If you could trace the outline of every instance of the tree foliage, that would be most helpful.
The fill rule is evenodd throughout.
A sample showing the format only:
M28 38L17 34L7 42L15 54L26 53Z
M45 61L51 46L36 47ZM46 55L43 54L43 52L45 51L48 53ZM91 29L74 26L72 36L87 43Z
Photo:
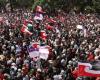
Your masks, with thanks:
M77 10L83 12L81 11L85 12L83 11L94 12L99 12L100 14L100 0L45 0L42 4L43 7L46 8L50 9L51 10L57 9L61 9L65 11L68 11L76 9ZM10 2L14 9L15 8L32 8L32 5L38 0L0 0L0 6L3 6L4 8L4 5L8 2L6 1Z

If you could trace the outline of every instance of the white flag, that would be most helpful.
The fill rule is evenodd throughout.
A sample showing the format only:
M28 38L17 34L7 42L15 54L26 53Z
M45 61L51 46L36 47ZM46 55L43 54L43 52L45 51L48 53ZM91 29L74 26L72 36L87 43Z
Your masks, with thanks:
M49 53L49 49L45 47L40 47L39 50L40 54L40 58L43 59L47 60L48 58Z

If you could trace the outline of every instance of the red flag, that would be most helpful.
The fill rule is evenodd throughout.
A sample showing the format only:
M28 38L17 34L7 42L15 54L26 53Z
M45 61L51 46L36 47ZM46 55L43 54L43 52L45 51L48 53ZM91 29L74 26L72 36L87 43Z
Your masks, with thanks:
M35 42L36 43L32 43L32 47L35 48L39 48L39 43Z
M47 36L45 31L41 31L40 35L43 40L46 40Z
M91 70L92 66L90 63L80 63L79 61L78 66L78 76L82 76L95 77L100 77L100 69L99 71L95 70Z
M27 26L23 25L21 29L21 32L31 35L33 34L28 30Z
M51 26L47 23L46 25L46 29L49 30L53 30L53 26Z

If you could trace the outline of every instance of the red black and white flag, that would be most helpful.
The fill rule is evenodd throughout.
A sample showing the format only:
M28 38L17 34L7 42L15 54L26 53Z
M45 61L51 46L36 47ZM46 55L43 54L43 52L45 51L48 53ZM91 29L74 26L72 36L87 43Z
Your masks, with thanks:
M29 31L27 26L23 25L21 29L21 32L27 34L32 35L33 33Z
M93 77L100 77L100 67L99 63L93 64L80 62L78 64L78 76L82 76ZM95 64L95 68L93 68L94 66ZM99 69L96 69L97 68Z

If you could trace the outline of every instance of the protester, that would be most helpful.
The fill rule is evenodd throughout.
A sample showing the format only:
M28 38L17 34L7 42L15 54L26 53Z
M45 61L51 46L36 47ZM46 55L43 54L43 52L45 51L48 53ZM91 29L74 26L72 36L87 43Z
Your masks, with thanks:
M100 19L98 19L96 14L81 14L83 13L77 14L69 14L62 11L56 13L57 15L54 14L54 16L46 14L46 12L40 12L36 10L36 13L34 12L35 13L28 11L27 12L23 10L21 14L18 10L17 13L3 13L0 19L0 80L82 80L82 78L77 76L77 67L78 61L91 61L100 60ZM49 47L49 55L45 57L40 57L43 59L38 59L36 56L35 58L31 57L27 49L31 43L35 43L33 42L39 43L39 46L43 45L48 45ZM35 48L38 48L38 46L34 44ZM87 77L83 80L88 80ZM95 79L97 80L100 78L99 77Z

